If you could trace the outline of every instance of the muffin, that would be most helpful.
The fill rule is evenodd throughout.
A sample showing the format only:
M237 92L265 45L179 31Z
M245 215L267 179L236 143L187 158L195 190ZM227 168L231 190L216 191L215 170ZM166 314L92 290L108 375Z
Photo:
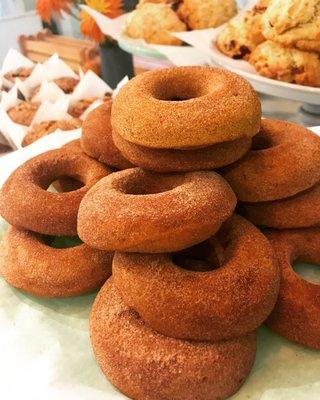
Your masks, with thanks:
M218 36L216 43L216 45L221 52L234 59L243 59L248 60L251 53L256 47L258 44L262 43L265 39L262 33L261 18L266 8L260 7L262 8L256 8L250 11L240 14L227 23Z
M94 101L99 100L99 98L88 98L86 99L82 99L78 101L71 105L70 106L68 112L71 116L75 118L79 118L87 109L92 103L93 105ZM106 94L103 99L101 99L104 102L111 101L112 99L111 94Z
M12 71L7 72L3 77L12 82L15 82L16 78L18 78L23 81L27 79L31 74L34 68L35 67L21 67L17 69Z
M254 66L258 73L266 77L286 82L309 86L320 87L320 59L318 54L314 52L309 52L303 51L293 48L284 47L283 45L268 40L260 44L252 53L248 61Z
M183 0L178 9L178 15L182 21L184 21L189 29L201 29L217 27L230 20L237 12L237 6L235 0L227 0L223 1L219 0Z
M19 124L27 126L30 126L35 115L41 103L33 102L22 101L20 103L8 110L8 114L12 121Z
M285 46L295 47L301 50L320 52L320 0L271 0L270 4L262 19L262 28L264 36L268 39L279 43Z
M126 21L125 32L128 37L139 39L137 38L144 39L148 43L168 45L180 45L182 41L169 34L170 31L174 32L185 31L187 26L178 18L177 14L173 11L169 5L162 3L145 3L137 6L137 9L132 12L128 17Z
M53 132L58 129L65 131L76 129L81 127L82 123L80 119L73 118L69 120L55 121L44 121L38 124L35 124L29 132L27 133L22 142L22 147L29 145L39 139Z

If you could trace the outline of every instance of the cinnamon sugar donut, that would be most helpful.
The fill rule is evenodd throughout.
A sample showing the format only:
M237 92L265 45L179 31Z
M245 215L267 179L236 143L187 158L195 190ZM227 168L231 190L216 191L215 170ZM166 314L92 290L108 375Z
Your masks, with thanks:
M208 341L213 342L243 335L254 330L263 323L272 310L277 298L279 287L279 270L271 247L266 238L249 222L239 216L235 215L223 225L218 234L199 246L179 254L161 254L157 255L143 254L116 253L113 264L113 280L126 304L136 310L144 321L155 330L167 336L183 339ZM207 263L207 271L194 271L194 266L189 271L190 263ZM219 268L215 267L214 252L217 252Z
M92 247L107 250L113 250L154 253L179 250L200 242L214 234L225 220L232 214L236 204L236 200L234 194L226 182L217 173L204 171L174 174L162 174L146 171L139 168L135 168L114 173L98 182L87 194L83 199L80 206L78 216L78 233L81 239Z
M111 269L113 254L91 248L85 244L81 244L77 246L68 248L52 248L41 235L32 232L10 227L5 240L5 249L4 262L1 269L1 274L9 284L24 291L40 297L62 297L79 295L93 290L101 286L111 274Z
M138 75L124 86L114 100L112 111L112 128L127 141L147 147L172 149L177 148L203 147L222 142L231 141L244 136L251 137L257 133L260 125L261 109L260 103L256 93L247 81L235 74L218 68L195 66L189 67L178 67L158 69Z
M123 169L130 168L134 165L127 161L114 144L112 137L111 119L111 113L112 101L108 102L104 103L89 113L83 123L82 130L81 145L85 153L101 162L121 170Z
M106 167L94 160L83 154L68 151L60 149L46 152L29 160L14 171L4 184L1 190L0 201L0 213L11 225L36 232L49 235L77 235L77 215L80 202L91 186L110 173ZM77 190L65 193L51 193L46 190L53 181L65 176L71 177L83 182L84 186Z
M205 148L189 150L190 151L170 149L156 149L144 147L127 141L114 132L113 137L114 142L124 156L135 165L150 170L161 172L173 172L192 171L218 168L232 163L239 159L250 149L251 143L251 138L244 137L228 142L219 143Z
M269 231L266 233L275 251L280 266L281 274L280 290L278 300L274 309L267 321L267 326L284 337L297 343L311 347L316 349L320 349L320 286L306 281L293 270L292 264L302 262L309 263L320 264L320 228L310 228L306 229L277 231Z
M155 332L145 324L134 310L126 306L110 278L105 284L99 293L94 303L90 317L91 340L96 358L103 372L113 384L127 396L133 399L164 400L219 400L227 398L237 391L244 382L252 367L255 358L256 348L256 334L252 333L235 339L215 343L186 341L169 338Z
M314 226L320 226L320 182L310 189L288 198L269 202L253 203L242 203L241 208L243 215L256 225L281 229L294 228L306 228Z
M261 129L259 133L253 140L253 147L244 157L235 163L225 168L223 175L235 192L239 200L247 202L259 202L277 200L289 197L310 188L320 181L320 137L307 129L291 122L268 119L262 119L261 124Z

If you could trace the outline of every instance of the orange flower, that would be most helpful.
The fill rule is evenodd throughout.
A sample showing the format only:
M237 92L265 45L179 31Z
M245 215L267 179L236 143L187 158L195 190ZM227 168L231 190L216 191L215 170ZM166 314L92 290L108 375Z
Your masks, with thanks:
M107 16L111 18L114 18L122 14L122 4L121 0L85 0L86 4L90 7ZM82 34L91 38L95 41L100 42L104 41L105 37L99 27L94 20L86 11L82 10L79 15L81 22L81 30Z
M72 0L37 0L36 7L37 12L41 17L44 21L50 22L52 14L56 14L59 17L61 17L61 11L66 11L64 12L70 13L70 9Z

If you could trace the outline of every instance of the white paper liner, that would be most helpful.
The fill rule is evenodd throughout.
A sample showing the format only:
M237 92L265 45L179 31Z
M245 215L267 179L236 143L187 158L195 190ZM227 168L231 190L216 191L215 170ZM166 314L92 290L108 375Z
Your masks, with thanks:
M11 120L6 111L0 109L0 131L3 135L6 140L7 144L14 149L20 148L23 139L27 131L27 127L16 123Z
M155 45L149 45L147 46L156 50L162 54L166 56L167 59L171 61L173 65L178 66L182 66L205 65L212 65L211 57L205 53L195 48L191 47L183 46L179 46L177 51L177 46Z
M103 98L105 93L112 93L111 87L92 71L88 70L83 76L79 83L76 87L71 95L70 100L71 104L83 99L90 98Z
M69 77L77 79L79 78L75 72L63 61L59 58L58 54L54 53L56 54L53 55L47 60L43 63L43 65L46 69L48 73L49 79L51 80L63 77Z
M48 73L46 69L42 64L38 63L33 70L31 74L26 80L19 83L19 89L22 93L27 100L31 95L33 90L38 86L49 79Z
M50 82L44 81L41 85L37 94L32 97L32 101L34 102L38 102L43 103L41 102L47 101L51 103L55 103L55 102L68 96L64 93L62 89L52 81Z
M24 56L16 50L14 49L10 49L7 54L3 62L1 70L1 75L5 75L8 72L13 71L19 68L28 68L34 66L34 64L31 60ZM4 40L3 37L2 40Z
M18 103L22 101L18 99L18 85L16 84L7 92L3 91L1 97L0 105L0 109L7 111L18 104Z
M70 102L70 98L66 96L53 103L46 101L43 102L38 109L33 119L31 126L38 124L44 121L56 121L70 119L70 115L68 114L68 110Z

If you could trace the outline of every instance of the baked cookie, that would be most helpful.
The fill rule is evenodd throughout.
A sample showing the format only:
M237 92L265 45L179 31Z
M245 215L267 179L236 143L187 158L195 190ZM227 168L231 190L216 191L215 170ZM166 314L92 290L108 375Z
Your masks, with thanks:
M240 14L228 22L218 36L216 43L216 45L221 52L234 59L248 59L251 53L256 47L259 44L265 40L264 36L262 35L261 22L261 18L265 10L265 7L258 8L258 7L250 11Z
M262 25L263 33L267 39L275 41L284 45L296 47L302 50L320 52L320 0L271 0L270 4L262 19Z
M219 0L183 0L179 7L177 12L180 19L184 21L190 29L198 29L213 28L221 25L231 19L237 12L237 5L235 0L226 0L222 2Z
M29 145L42 137L47 135L53 132L58 129L65 131L76 129L82 126L82 120L73 118L69 120L55 121L44 121L38 124L35 124L32 128L27 134L24 138L22 142L22 147Z
M7 72L4 76L4 78L12 82L15 82L16 78L18 78L23 81L27 79L31 74L34 68L35 67L21 67L17 69L12 71Z
M280 44L268 40L260 44L252 53L249 58L249 62L253 65L259 74L266 77L286 82L309 86L320 87L320 62L319 55L314 52L309 52L298 50L299 49L285 47Z
M170 45L180 45L182 41L169 34L169 32L184 31L186 30L186 26L178 17L168 4L158 3L160 4L150 3L145 3L138 6L128 17L126 21L125 33L132 38L138 38L145 39L147 43Z
M20 103L8 110L8 114L12 121L19 124L27 126L30 126L35 115L41 103L33 102L22 101Z

